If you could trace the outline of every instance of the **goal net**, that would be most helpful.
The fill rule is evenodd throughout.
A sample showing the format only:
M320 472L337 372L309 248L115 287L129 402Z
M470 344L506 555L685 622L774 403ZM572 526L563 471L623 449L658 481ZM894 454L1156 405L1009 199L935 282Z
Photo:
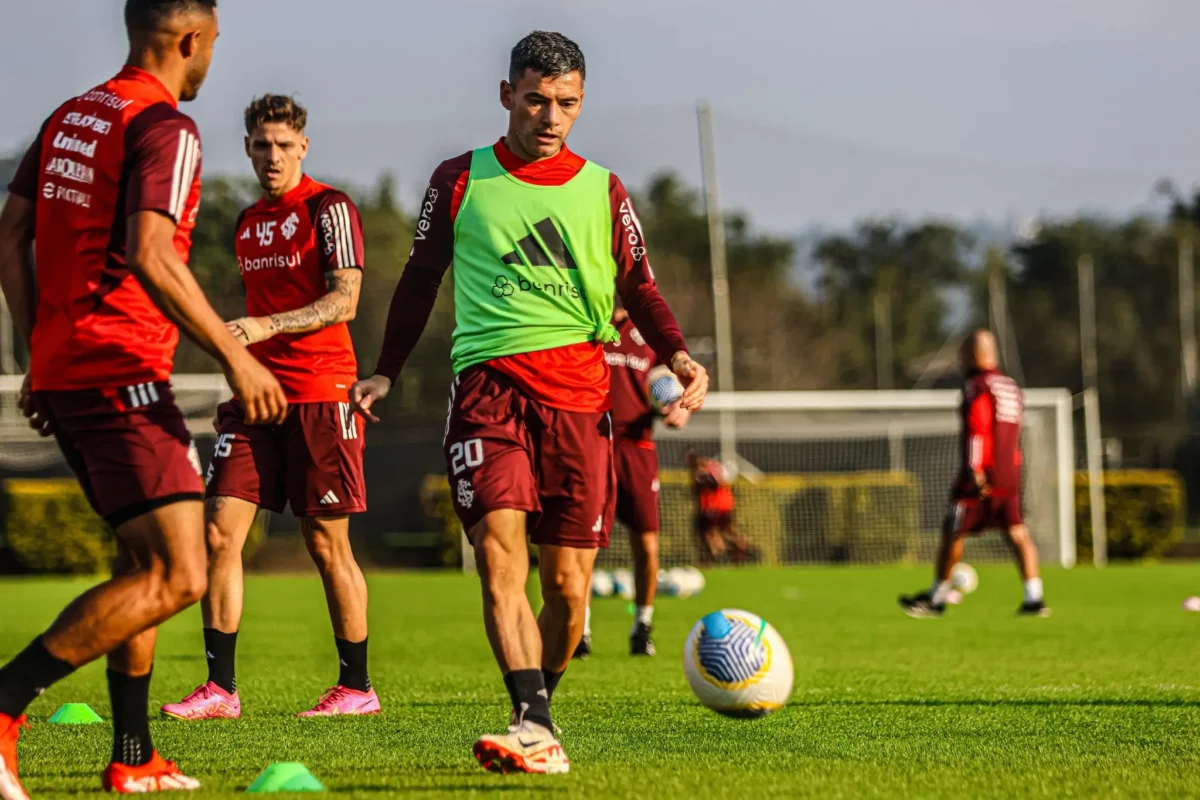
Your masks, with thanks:
M960 467L958 391L792 392L755 392L713 395L683 431L660 429L657 434L661 474L660 507L660 554L664 568L700 563L694 528L695 502L684 465L687 452L724 459L734 481L736 527L753 548L756 561L765 565L907 563L932 561L949 504L949 489ZM1071 395L1063 388L1025 391L1023 508L1026 520L1043 561L1071 566L1075 560L1074 451ZM1012 558L1003 536L987 535L967 541L965 559L979 561ZM609 549L601 554L597 564L609 569L632 564L628 532L618 524Z

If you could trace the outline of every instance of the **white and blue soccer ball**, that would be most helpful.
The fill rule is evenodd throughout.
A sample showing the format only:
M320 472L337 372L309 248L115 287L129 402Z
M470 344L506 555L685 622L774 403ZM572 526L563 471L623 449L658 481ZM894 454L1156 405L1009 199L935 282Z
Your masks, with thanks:
M592 575L591 586L591 592L592 596L602 598L609 597L614 593L614 588L612 576L606 570L594 570Z
M786 644L774 628L760 617L744 610L726 609L708 614L693 627L684 645L683 668L691 689L703 705L723 715L739 718L755 718L764 716L783 707L791 695L794 678L793 662Z
M970 565L964 562L960 562L952 569L951 578L951 584L954 589L965 595L973 593L978 587L979 579L976 570Z
M612 572L613 593L626 600L632 600L635 595L635 588L634 577L631 571L627 569L617 569Z

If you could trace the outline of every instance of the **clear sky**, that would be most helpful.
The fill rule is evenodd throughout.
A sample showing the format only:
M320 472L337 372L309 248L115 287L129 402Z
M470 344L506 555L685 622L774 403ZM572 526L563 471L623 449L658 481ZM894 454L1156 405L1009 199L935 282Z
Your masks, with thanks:
M1200 174L1200 109L1192 85L1200 70L1200 3L1195 0L649 0L435 0L225 0L221 7L223 32L210 78L199 100L187 107L202 128L208 173L245 171L240 149L239 112L252 96L267 91L297 92L310 109L314 173L365 183L382 170L394 172L411 202L438 161L495 139L505 125L496 97L512 43L534 27L560 29L581 43L590 65L586 108L572 145L622 175L635 189L655 168L672 167L693 183L699 180L693 106L707 98L717 110L720 177L726 205L744 207L769 228L787 230L893 212L1001 219L1084 208L1118 212L1147 203L1152 183L1164 175L1190 187ZM107 78L125 56L120 0L0 0L0 148L14 149L59 102Z

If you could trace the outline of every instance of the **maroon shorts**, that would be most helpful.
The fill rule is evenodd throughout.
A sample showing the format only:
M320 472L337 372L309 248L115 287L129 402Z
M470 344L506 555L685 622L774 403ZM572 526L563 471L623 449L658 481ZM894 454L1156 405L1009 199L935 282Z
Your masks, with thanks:
M617 439L614 448L616 479L616 517L635 533L658 532L660 523L658 503L660 484L658 474L658 458L653 442Z
M243 405L235 398L219 407L215 426L218 436L206 481L208 495L239 498L278 513L289 503L294 514L301 517L340 516L367 510L363 465L362 423L345 402L298 403L290 405L285 420L276 426L256 426L245 423Z
M959 499L953 500L946 524L948 531L952 533L980 533L988 530L999 529L1005 530L1023 523L1019 493L1001 497Z
M48 418L60 448L94 510L113 528L162 506L185 500L202 500L204 491L198 454L168 382L142 384L111 391L94 390L37 392L33 400Z
M734 520L732 511L723 511L710 510L698 512L694 519L695 534L702 536L714 529L724 534L731 529Z
M528 530L533 543L588 549L608 546L613 517L614 481L610 416L607 412L581 413L554 409L529 398L510 377L487 366L471 367L457 376L453 384L444 446L450 489L456 511L468 533L488 512L511 508L528 512Z

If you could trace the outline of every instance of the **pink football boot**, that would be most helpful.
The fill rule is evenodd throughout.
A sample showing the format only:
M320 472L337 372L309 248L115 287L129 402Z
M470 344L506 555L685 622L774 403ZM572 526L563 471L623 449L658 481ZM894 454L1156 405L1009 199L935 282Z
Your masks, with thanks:
M298 713L299 717L333 716L346 715L367 715L381 713L381 704L373 688L364 693L341 685L337 685L326 691L313 709Z
M240 699L236 691L230 694L216 684L210 681L200 686L178 703L165 705L160 709L165 716L180 720L227 719L238 719L241 715Z

